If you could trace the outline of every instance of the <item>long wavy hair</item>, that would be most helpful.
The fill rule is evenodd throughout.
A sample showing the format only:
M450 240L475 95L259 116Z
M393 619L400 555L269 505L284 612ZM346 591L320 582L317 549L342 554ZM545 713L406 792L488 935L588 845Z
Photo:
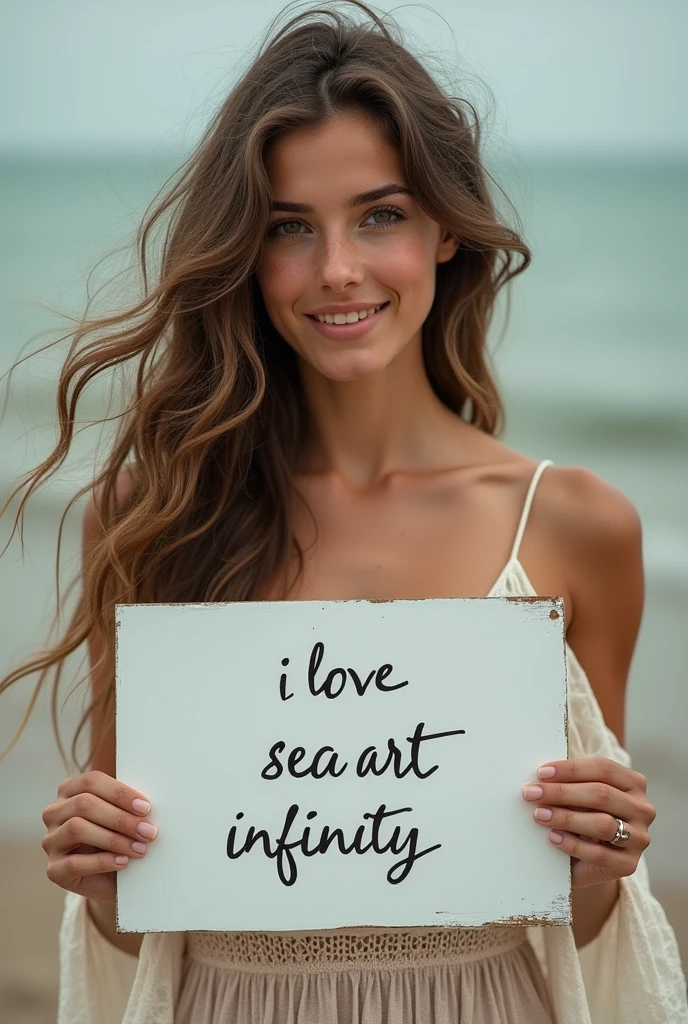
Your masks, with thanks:
M287 596L304 563L293 529L293 470L310 424L294 353L269 321L255 277L271 206L265 157L273 140L286 131L320 126L338 112L366 112L399 153L408 185L426 214L462 240L453 259L436 267L436 295L423 329L424 362L431 385L446 406L487 433L497 433L502 421L502 404L489 366L486 339L498 292L531 262L521 234L500 220L490 190L491 177L481 162L481 125L472 103L448 95L402 42L399 28L359 0L346 0L346 15L331 6L308 8L265 37L254 60L212 118L194 153L161 189L147 209L135 236L144 297L115 316L81 316L75 329L59 340L72 339L57 385L58 440L51 454L19 482L2 510L20 496L12 534L18 529L29 496L61 467L72 446L80 396L95 379L116 367L131 369L130 387L110 450L94 480L73 497L59 521L58 559L64 519L73 504L93 489L101 533L76 580L78 600L60 639L0 680L0 694L20 678L39 674L20 732L48 678L52 678L52 717L59 749L66 760L57 722L58 692L65 662L97 629L106 639L105 659L114 659L114 607L116 603L237 601L260 598L268 587ZM103 728L92 737L87 765L114 710L114 677L108 691L86 709L71 746L78 766L77 742L89 720ZM155 280L150 281L152 229L166 224ZM121 473L130 472L131 485L119 502Z

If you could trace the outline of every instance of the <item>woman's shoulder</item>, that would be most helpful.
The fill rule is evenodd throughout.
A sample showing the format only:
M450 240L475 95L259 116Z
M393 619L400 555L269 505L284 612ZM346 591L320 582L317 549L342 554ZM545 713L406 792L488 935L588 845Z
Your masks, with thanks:
M467 436L482 467L480 478L493 486L495 495L502 493L507 499L516 522L520 514L526 519L521 549L523 560L541 586L552 592L563 593L586 603L603 594L607 598L617 595L631 576L636 582L642 578L642 534L640 516L632 501L618 488L587 467L551 464L542 472L529 502L527 496L541 462L512 448L496 438L477 438L472 434Z
M551 467L543 475L541 488L534 506L532 539L542 552L552 551L553 588L565 595L567 641L585 672L608 725L622 743L624 731L624 703L628 674L641 623L644 601L644 581L641 522L637 510L626 495L592 471L578 467Z
M533 508L532 541L539 548L540 558L550 558L554 588L566 595L567 639L586 670L594 691L607 719L621 736L622 724L621 697L640 625L644 601L644 581L641 522L637 510L627 496L592 471L578 467L551 467L543 475L541 489Z
M533 522L528 531L541 535L546 543L582 554L602 550L622 549L639 544L641 530L638 512L629 497L589 468L551 464L539 479L530 516ZM506 485L513 490L516 502L524 500L540 461L522 453L492 437L481 437L474 442L474 449L482 466L481 477L500 486ZM471 441L476 433L473 427Z
M542 478L534 513L537 518L539 530L548 539L555 541L563 553L584 561L617 558L639 547L641 543L641 524L638 512L631 500L620 490L588 468L552 465L548 467Z

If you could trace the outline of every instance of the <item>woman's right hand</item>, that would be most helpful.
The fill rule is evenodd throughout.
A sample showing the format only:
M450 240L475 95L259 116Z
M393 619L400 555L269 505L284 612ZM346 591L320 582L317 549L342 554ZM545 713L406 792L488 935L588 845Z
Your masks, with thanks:
M43 811L43 821L48 831L41 844L48 857L46 873L50 881L67 890L72 891L94 901L114 903L116 898L115 873L128 865L129 858L140 859L145 855L148 845L156 836L157 828L144 819L150 810L150 803L144 796L111 776L99 771L91 771L62 782L58 788L57 800Z

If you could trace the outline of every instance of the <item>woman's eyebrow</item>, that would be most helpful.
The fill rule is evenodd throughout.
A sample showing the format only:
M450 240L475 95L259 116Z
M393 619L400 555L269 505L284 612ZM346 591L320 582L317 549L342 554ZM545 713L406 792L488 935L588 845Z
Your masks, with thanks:
M393 194L409 196L413 198L413 193L405 186L395 183L389 184L352 196L344 204L347 209L373 202ZM271 211L279 211L299 213L315 213L314 208L306 204L276 200L271 203Z

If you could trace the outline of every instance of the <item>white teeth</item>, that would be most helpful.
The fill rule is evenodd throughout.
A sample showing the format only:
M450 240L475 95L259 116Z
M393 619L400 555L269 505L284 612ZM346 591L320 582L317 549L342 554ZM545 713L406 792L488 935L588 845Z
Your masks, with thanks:
M340 313L332 314L316 315L316 318L323 323L338 324L355 323L360 319L364 319L369 315L376 313L382 306L377 306L370 309L358 312L354 311L347 314Z

